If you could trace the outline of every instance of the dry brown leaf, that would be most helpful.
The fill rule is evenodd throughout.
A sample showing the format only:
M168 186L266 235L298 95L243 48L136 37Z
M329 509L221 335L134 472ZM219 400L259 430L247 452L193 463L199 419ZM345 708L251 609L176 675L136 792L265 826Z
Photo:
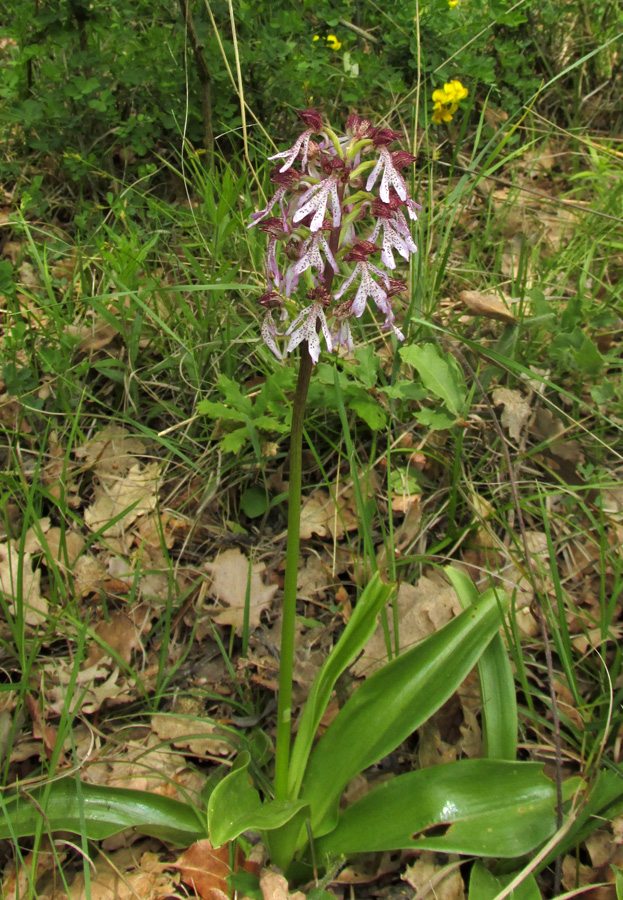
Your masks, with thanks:
M218 755L228 755L232 749L230 744L218 737L218 728L212 722L193 716L159 714L153 716L151 720L151 727L162 741L170 741L176 748L188 748L193 755L203 758Z
M579 442L575 440L563 440L562 436L566 430L561 420L555 417L549 409L541 407L536 412L534 420L530 430L538 439L549 441L548 448L551 453L560 458L574 464L581 461L582 455Z
M202 900L228 900L229 894L229 886L226 879L230 873L229 860L230 844L225 844L217 849L213 848L209 840L205 839L195 843L182 854L175 863L175 867L180 869L182 880L193 889ZM236 853L236 868L242 868L255 874L259 874L259 867L254 863L245 860L241 849L237 846Z
M41 569L33 570L31 553L25 551L21 554L10 544L0 544L0 590L8 597L8 609L11 614L16 614L16 603L23 603L24 613L24 620L28 626L36 626L42 624L46 618L48 607L48 601L40 594Z
M73 568L82 551L85 542L83 537L75 531L71 530L65 530L55 526L50 528L46 533L46 539L47 551L62 571ZM45 555L42 561L45 562Z
M486 318L498 320L511 324L515 324L517 320L514 314L503 301L496 297L490 296L477 291L464 290L459 295L459 299L469 310L474 315L482 316Z
M310 598L318 595L322 597L329 586L334 584L335 580L331 574L331 562L330 558L323 559L315 554L311 554L305 561L305 565L299 568L297 579L297 590L300 597L304 599Z
M437 864L435 854L429 851L424 851L414 864L407 867L402 878L417 892L418 900L431 896L438 900L465 900L464 887L459 867L452 864Z
M444 764L455 761L458 755L457 747L442 740L440 727L432 716L417 730L418 740L417 756L420 769Z
M225 609L216 608L213 616L216 623L235 626L237 634L241 634L244 621L244 612L249 576L249 561L238 548L231 548L220 554L213 563L206 563L205 568L211 576L210 594L229 608ZM277 590L277 585L266 585L261 577L267 568L261 563L252 564L250 576L250 596L249 623L251 630L259 626L261 613L269 607Z
M102 429L96 436L74 451L77 458L84 459L87 465L94 467L100 478L106 474L117 476L127 473L134 464L136 456L143 456L146 451L145 445L141 439L132 435L125 427L118 425L109 425Z
M141 853L141 846L133 848L125 847L113 853L97 857L89 879L90 884L86 887L83 873L79 873L70 886L67 900L157 900L161 898L173 896L177 877L152 864L153 853Z
M102 620L95 628L95 633L100 640L120 657L125 663L129 664L133 653L141 644L141 635L150 628L151 622L155 615L144 603L127 613L119 611L113 613L108 621ZM90 647L88 656L85 662L85 668L89 668L110 655L100 643L93 641Z
M158 478L160 473L160 465L154 461L143 468L136 462L123 476L105 477L95 489L95 500L84 512L85 524L93 531L100 531L106 537L123 535L127 529L141 515L153 509L157 501ZM115 518L119 519L106 527Z
M94 317L92 321L86 324L69 326L67 330L74 337L78 338L80 342L77 348L78 353L94 353L105 347L119 335L119 330L113 325L100 317Z
M519 391L505 387L498 387L492 393L493 402L495 406L504 405L501 417L502 426L507 428L512 439L516 441L520 440L521 433L529 419L532 411L528 399Z
M90 553L85 553L77 559L73 567L72 575L73 587L74 593L76 597L81 598L89 594L98 592L102 589L107 577L107 572L100 560Z
M327 537L332 536L338 539L342 538L345 532L357 529L357 518L349 507L347 497L341 497L342 505L338 508L327 491L318 488L304 503L301 513L301 539L310 539L314 533L320 537Z
M37 887L36 896L42 900L47 896L45 892L41 890L41 885L37 884L45 873L53 871L56 867L57 862L61 863L66 859L67 853L59 848L55 850L49 849L49 841L45 836L36 854L30 852L21 857L17 867L12 861L7 867L0 891L3 900L19 900L29 895L29 886L34 883ZM36 867L33 873L33 863Z
M305 900L305 896L301 891L290 892L287 880L281 873L266 868L262 873L260 879L260 886L264 900Z
M438 573L433 571L428 575L423 575L415 586L405 583L401 584L397 597L400 641L401 650L405 650L440 628L461 611L461 607L453 587ZM387 654L383 627L379 625L371 639L366 645L362 655L355 663L352 670L355 675L367 677L387 662Z

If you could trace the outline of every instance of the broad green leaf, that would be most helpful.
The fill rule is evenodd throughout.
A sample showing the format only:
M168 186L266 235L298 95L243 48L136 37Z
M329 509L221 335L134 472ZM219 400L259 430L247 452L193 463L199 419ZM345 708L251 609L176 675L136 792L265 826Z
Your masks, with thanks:
M442 408L440 409L431 409L426 407L415 413L415 418L421 425L434 430L446 430L452 427L456 422L456 416L450 414Z
M496 876L480 862L476 861L471 868L468 895L470 900L492 900L519 874L515 872ZM535 878L533 874L528 874L512 892L512 900L543 900Z
M478 671L481 689L483 737L485 756L490 759L516 760L518 723L515 685L509 657L501 634L497 633L482 654L478 662ZM467 574L452 566L446 566L444 571L450 580L464 609L468 608L477 598L477 589Z
M372 430L376 431L384 427L387 420L387 416L385 410L375 401L372 398L366 399L359 397L348 402L348 408L354 411Z
M377 671L355 691L333 721L311 755L303 783L302 798L310 805L312 831L317 837L333 829L337 821L337 806L342 790L354 776L391 752L438 709L452 694L468 674L500 626L500 605L508 609L509 600L503 593L488 590L467 610L436 632Z
M208 833L213 846L218 847L235 838L247 830L268 831L279 828L294 818L305 806L304 802L278 801L270 801L262 803L259 793L251 784L248 772L250 757L246 751L239 755L231 772L216 787L211 794L208 805Z
M19 838L35 834L41 827L42 816L46 822L45 830L53 832L59 830L82 834L84 829L87 839L102 840L128 828L185 846L208 835L203 816L193 806L149 792L113 788L85 783L77 784L75 778L65 778L31 790L25 789L3 801L0 794L0 839Z
M375 630L378 614L388 599L393 589L393 585L382 584L379 574L375 573L359 598L343 633L318 673L311 687L298 730L289 765L289 793L291 797L297 797L300 789L311 748L321 719L329 701L334 685L341 674L345 671L368 641Z
M556 829L556 786L543 773L543 763L474 759L434 766L401 775L375 788L343 812L335 830L321 838L316 844L316 854L343 855L414 848L436 850L442 852L513 858L529 852L549 838Z
M265 514L269 506L269 500L266 489L253 486L244 491L241 497L240 502L241 510L250 518L256 518Z
M436 346L431 343L415 344L401 348L399 352L403 360L414 367L418 372L425 387L436 396L443 400L452 414L458 415L462 412L466 400L467 392L462 371L450 353L442 355Z

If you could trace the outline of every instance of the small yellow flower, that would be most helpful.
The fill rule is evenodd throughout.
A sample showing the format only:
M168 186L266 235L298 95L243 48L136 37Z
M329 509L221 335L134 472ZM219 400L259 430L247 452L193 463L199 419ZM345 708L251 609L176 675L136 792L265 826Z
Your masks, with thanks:
M468 90L463 86L459 80L456 79L444 85L444 90L449 93L453 94L453 100L457 103L468 96Z
M453 112L457 110L455 106L453 111L451 107L447 108L440 103L435 103L432 119L433 123L438 124L445 122L450 122L452 119Z
M448 0L448 5L450 9L454 8L455 7L458 5L459 0Z
M433 123L438 124L451 121L454 114L457 111L459 102L463 99L468 96L468 91L457 78L451 81L451 82L444 84L444 88L435 90L432 95L432 99L434 104L434 110L432 118Z
M326 39L328 47L333 50L338 50L341 48L342 44L338 39L336 35L332 34L329 34Z
M319 35L315 35L313 38L314 43L315 42L321 39Z

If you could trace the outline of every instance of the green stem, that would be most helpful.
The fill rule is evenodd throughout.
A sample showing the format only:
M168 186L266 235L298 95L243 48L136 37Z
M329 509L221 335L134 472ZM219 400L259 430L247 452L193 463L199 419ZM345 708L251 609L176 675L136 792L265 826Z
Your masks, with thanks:
M300 367L294 399L291 431L288 526L281 637L274 786L275 800L288 800L288 775L291 738L292 694L297 588L299 561L302 464L302 446L306 403L313 365L306 340L301 343ZM331 229L329 245L334 258L338 251L340 236L340 225ZM332 288L334 273L332 268L325 264L324 286L329 293ZM338 193L341 208L344 195L344 186L340 185Z
M306 402L313 364L306 341L301 344L301 359L293 407L290 450L289 499L285 578L283 603L280 659L274 787L276 799L285 800L288 796L288 774L291 734L292 692L298 569L299 559L302 463L302 445Z

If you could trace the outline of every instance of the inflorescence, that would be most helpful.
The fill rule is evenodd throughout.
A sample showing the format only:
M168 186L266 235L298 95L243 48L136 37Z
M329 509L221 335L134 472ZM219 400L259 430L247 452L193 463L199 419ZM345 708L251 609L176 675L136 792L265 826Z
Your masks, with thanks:
M281 162L271 173L271 180L278 188L266 207L254 214L249 228L256 226L268 235L266 262L267 291L258 299L265 312L261 333L266 344L279 359L306 340L313 363L319 361L321 333L329 352L341 346L350 352L353 348L350 320L362 316L370 297L384 317L383 327L402 341L404 336L394 323L391 298L407 289L405 282L391 276L396 268L395 252L406 261L418 250L411 236L408 219L415 221L420 207L410 196L402 172L416 160L410 152L390 149L402 136L389 128L373 127L369 121L353 114L348 117L345 136L337 135L314 109L297 111L306 127L291 148L269 158ZM302 281L309 303L287 324L291 299ZM277 341L288 338L283 349ZM379 266L371 261L379 253Z

